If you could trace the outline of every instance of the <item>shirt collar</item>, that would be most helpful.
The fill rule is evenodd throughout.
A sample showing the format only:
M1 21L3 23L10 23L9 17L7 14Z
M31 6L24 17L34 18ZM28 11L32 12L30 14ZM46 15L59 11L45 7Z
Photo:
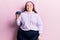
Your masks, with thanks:
M30 12L26 11L24 11L30 14L35 12L34 11Z

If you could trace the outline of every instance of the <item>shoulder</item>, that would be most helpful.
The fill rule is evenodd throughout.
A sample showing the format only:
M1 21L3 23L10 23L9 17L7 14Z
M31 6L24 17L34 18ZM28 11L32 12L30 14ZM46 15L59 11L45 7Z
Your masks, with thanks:
M40 16L40 14L38 13L34 13L38 16Z
M26 11L25 11L21 13L21 17L22 16L26 14Z
M42 16L38 13L36 14L39 19L40 17Z

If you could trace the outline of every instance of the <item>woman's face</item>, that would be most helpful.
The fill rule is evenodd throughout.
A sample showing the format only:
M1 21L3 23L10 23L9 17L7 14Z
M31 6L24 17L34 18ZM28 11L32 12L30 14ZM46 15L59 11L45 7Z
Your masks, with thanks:
M27 9L27 11L31 12L33 9L33 4L30 2L28 2L26 7Z

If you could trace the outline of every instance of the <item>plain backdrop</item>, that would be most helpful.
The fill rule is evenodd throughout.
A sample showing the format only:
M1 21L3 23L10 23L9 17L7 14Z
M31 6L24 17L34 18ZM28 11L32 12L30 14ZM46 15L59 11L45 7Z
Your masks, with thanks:
M34 3L36 7L37 12L40 14L43 22L43 27L44 25L43 30L43 40L60 40L60 0L32 0ZM30 0L0 0L0 40L15 40L16 39L17 29L16 23L15 20L15 12L18 11L22 11L24 8L25 3Z

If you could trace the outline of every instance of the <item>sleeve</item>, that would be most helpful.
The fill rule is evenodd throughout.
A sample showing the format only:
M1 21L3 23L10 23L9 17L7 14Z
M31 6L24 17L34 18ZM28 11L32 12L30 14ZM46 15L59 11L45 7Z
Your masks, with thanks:
M37 24L39 29L39 33L43 33L43 23L41 18L39 14L38 15Z
M21 17L20 15L17 19L17 25L20 26L21 22Z

